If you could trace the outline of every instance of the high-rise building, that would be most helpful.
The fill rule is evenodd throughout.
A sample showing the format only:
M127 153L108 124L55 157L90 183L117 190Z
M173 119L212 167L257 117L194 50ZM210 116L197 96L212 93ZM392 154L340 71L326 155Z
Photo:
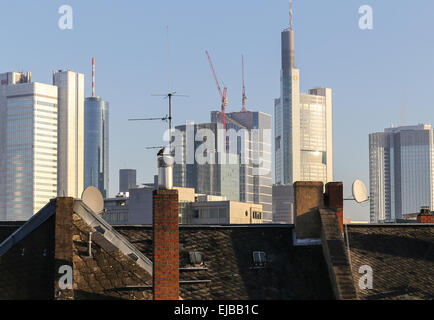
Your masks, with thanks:
M272 201L273 223L294 224L294 217L292 213L294 209L294 194L293 185L273 185L272 192Z
M176 137L174 154L175 158L173 177L174 186L179 187L194 188L197 193L209 195L223 196L232 201L239 201L240 196L239 187L239 157L237 153L226 153L224 150L224 137L220 134L224 131L222 123L205 123L203 124L189 124L176 127L177 131L181 136ZM198 159L199 157L204 159L203 161Z
M57 87L40 83L31 83L30 74L14 73L0 74L0 113L1 123L0 143L1 147L0 160L1 181L0 185L1 219L6 220L27 220L44 206L49 200L57 196L57 123L58 119L57 108Z
M297 181L321 181L325 183L333 180L332 118L332 90L327 88L316 88L309 90L309 94L300 94L300 71L294 67L294 32L291 24L289 29L284 30L281 34L282 58L281 83L281 97L275 100L275 183L284 185L293 183Z
M274 120L275 138L275 185L289 185L292 189L292 184L297 181L321 181L325 183L333 181L332 102L332 89L319 87L309 90L308 94L300 93L300 74L299 69L295 68L295 56L294 33L292 22L292 3L291 1L290 20L290 27L281 32L281 65L280 98L275 99L275 116ZM284 188L276 191L280 203L289 203L293 201L292 196L293 192ZM280 213L276 214L282 217L282 221L273 220L277 222L287 222L288 218L285 214ZM279 204L275 203L273 208L283 208ZM293 221L292 211L289 216L289 221ZM292 205L285 205L286 208L292 208Z
M407 126L385 129L384 132L373 133L369 135L370 198L370 223L393 221L403 218L403 214L410 214L420 212L421 207L427 206L434 211L434 132L430 125L420 124L416 126Z
M53 73L53 84L58 87L58 185L58 196L80 197L84 187L84 75L76 72L59 70Z
M109 175L109 103L104 101L99 97L95 96L95 58L92 58L92 96L85 99L84 114L84 187L93 186L98 188L102 194L104 198L108 197Z
M271 115L261 112L243 111L245 112L234 112L226 114L226 131L233 129L238 133L239 139L237 139L237 152L240 156L239 175L240 201L261 204L263 208L263 222L272 222L272 162L271 119ZM211 122L217 123L221 123L221 114L218 110L211 113ZM245 163L243 160L241 138L245 139L247 154ZM245 136L241 134L242 130L247 131ZM265 170L258 170L262 168Z
M119 172L119 193L124 193L129 191L129 189L138 187L137 186L136 179L137 174L135 169L120 169Z

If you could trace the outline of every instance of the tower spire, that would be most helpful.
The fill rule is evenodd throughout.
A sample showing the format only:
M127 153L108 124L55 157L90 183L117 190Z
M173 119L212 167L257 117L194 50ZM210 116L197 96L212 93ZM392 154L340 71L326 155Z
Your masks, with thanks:
M290 0L289 17L289 30L292 31L293 31L293 0Z
M95 97L95 59L96 58L92 57L92 97Z

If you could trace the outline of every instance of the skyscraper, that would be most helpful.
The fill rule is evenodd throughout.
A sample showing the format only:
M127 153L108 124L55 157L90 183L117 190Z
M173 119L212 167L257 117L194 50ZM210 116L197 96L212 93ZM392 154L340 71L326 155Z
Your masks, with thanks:
M0 157L1 181L0 185L1 219L6 220L27 220L44 206L49 200L57 195L57 123L58 119L57 110L57 87L39 83L31 83L30 74L14 73L0 74L0 105L1 129L0 140L1 150Z
M31 73L26 73L9 72L7 73L0 74L0 219L6 220L6 194L7 186L6 182L7 178L7 157L6 155L7 151L7 90L8 86L20 83L31 83Z
M227 200L238 201L240 197L239 186L239 156L235 153L227 153L217 148L224 145L224 138L220 135L223 131L223 125L220 123L204 123L202 124L189 124L176 127L177 131L182 136L177 136L175 142L175 162L173 176L174 186L181 187L194 188L197 193L219 196L225 196ZM203 162L198 157L203 157L207 159ZM207 144L211 148L206 148Z
M58 185L58 196L80 197L84 187L84 75L70 71L64 71L60 70L53 73L53 84L58 87Z
M295 67L294 33L292 21L292 2L291 0L290 21L290 27L281 32L281 46L282 66L281 75L280 98L275 99L275 116L274 120L275 138L275 184L284 186L291 185L297 181L322 181L324 184L333 180L332 103L332 89L319 87L309 90L308 94L300 93L300 72ZM281 191L274 190L288 196L286 200L282 198L281 201L292 201L292 193L285 188Z
M109 113L109 103L104 101L99 97L89 97L85 99L84 124L84 188L91 186L95 186L100 190L104 197L108 196L108 185L109 181L108 177L109 169Z
M416 126L407 126L385 129L384 132L373 133L369 135L369 159L370 181L370 223L390 221L403 218L403 214L418 213L423 205L434 210L434 132L429 125L420 124Z
M84 110L84 188L90 186L94 186L98 188L102 194L104 198L108 197L109 175L109 103L103 100L99 97L95 96L95 83L94 79L95 73L95 60L93 57L92 62L92 96L85 99Z
M242 146L239 138L237 142L237 152L240 157L239 171L240 199L241 202L249 202L263 205L263 221L272 222L272 166L271 115L261 112L244 111L240 112L226 113L226 127L227 131L232 129L239 133L241 138L241 130L246 130L245 142L247 143L246 149L248 151L246 164L242 160ZM211 122L217 123L221 123L221 112L215 111L211 113ZM263 172L254 172L260 167L267 169ZM260 158L260 161L255 161L255 157Z
M275 183L284 185L293 183L297 181L321 181L325 183L333 180L333 157L332 134L332 90L327 88L319 88L310 89L308 94L300 94L300 71L294 67L294 33L292 25L292 8L290 27L281 33L282 57L281 84L281 97L275 100Z
M280 89L281 93L280 98L275 100L275 184L291 184L296 181L300 180L300 85L299 80L300 74L299 70L295 68L294 31L291 23L290 27L281 32L281 66Z
M136 170L132 169L120 169L119 172L119 192L128 192L130 188L135 188L137 187L136 178Z

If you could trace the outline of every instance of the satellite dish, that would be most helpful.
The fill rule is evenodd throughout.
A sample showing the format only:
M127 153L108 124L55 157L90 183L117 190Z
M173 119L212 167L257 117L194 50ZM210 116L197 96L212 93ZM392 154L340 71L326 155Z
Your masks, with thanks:
M352 192L354 200L358 203L362 203L367 201L368 200L367 191L365 186L363 182L359 180L355 180L352 186Z
M88 186L83 192L81 197L84 204L90 208L93 212L97 214L101 214L103 212L104 208L104 201L103 197L101 193L97 188L93 186Z

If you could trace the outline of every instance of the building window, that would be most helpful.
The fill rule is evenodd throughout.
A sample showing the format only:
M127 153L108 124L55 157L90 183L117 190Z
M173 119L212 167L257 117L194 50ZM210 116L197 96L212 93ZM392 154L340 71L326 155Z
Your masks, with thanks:
M265 252L261 251L254 251L253 254L253 260L255 267L264 267L266 262L266 256Z
M201 252L193 251L194 252L190 252L189 255L190 264L196 266L203 266L204 264L204 257L202 253Z

